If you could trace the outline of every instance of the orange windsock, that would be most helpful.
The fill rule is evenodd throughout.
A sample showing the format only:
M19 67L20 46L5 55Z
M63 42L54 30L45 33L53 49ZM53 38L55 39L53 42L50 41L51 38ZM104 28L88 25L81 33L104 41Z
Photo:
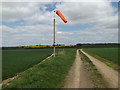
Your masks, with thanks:
M58 10L57 9L56 13L66 24L67 22L67 21L60 11Z

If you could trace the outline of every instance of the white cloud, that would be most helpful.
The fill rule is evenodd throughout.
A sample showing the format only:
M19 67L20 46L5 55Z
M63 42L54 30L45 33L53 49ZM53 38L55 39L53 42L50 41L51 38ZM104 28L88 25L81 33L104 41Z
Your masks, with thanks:
M30 18L37 15L41 15L45 12L45 8L46 8L44 5L49 3L35 3L21 2L12 2L14 3L10 2L5 2L3 3L2 4L2 11L3 21L10 22L14 22L20 20L27 20L25 19ZM40 9L41 7L43 11L40 11Z
M75 44L81 42L117 42L118 40L118 34L117 36L118 30L118 15L114 13L118 10L112 6L110 2L105 2L105 0L102 0L102 2L76 2L78 3L73 2L69 2L57 3L56 5L56 9L54 10L60 10L66 18L68 22L67 24L63 23L63 22L56 14L56 24L61 26L62 28L62 25L71 26L77 25L77 27L82 25L87 24L93 25L93 27L90 27L84 30L80 30L67 31L65 30L64 32L60 31L58 27L56 25L56 43L61 44L59 43L66 44ZM19 45L19 43L24 43L27 45L34 43L45 44L51 44L54 42L52 41L53 35L52 37L53 31L53 16L54 14L52 10L52 12L46 11L47 6L46 8L45 4L48 4L47 2L45 3L26 3L22 2L24 3L3 3L3 13L2 11L3 17L3 21L11 23L16 21L23 20L26 22L26 26L18 26L10 28L11 27L3 26L3 45L8 45L6 44L13 45ZM49 4L53 4L54 3L50 3L49 1ZM42 23L43 24L38 24L38 23Z
M94 26L83 31L79 30L77 30L75 34L79 34L79 36L78 37L73 39L73 40L75 43L82 42L118 42L118 15L114 13L119 9L113 7L110 2L98 2L100 3L92 2L84 2L76 3L72 2L74 3L65 3L59 4L57 5L57 9L61 10L66 17L68 21L68 26L71 25L80 25L89 24ZM64 23L58 21L58 24L64 25ZM68 40L72 40L71 36L70 39ZM61 19L56 19L59 20Z
M22 26L17 26L12 28L5 26L4 25L2 29L3 31L3 38L2 36L3 41L3 45L19 45L21 42L23 45L23 42L27 42L26 45L33 44L31 43L36 44L36 43L39 44L37 43L42 44L52 44L53 40L52 42L52 38L53 30L51 25L41 25L37 24L39 25L28 26L24 26L20 27ZM57 28L56 29L57 31Z
M112 17L114 13L117 9L112 7L110 3L111 2L98 2L100 3L94 2L82 2L78 3L72 2L74 3L69 2L71 3L62 3L60 4L59 2L56 6L56 8L62 11L65 17L67 18L69 26L70 25L80 25L88 23L89 24L94 24L102 22L100 21L104 22L107 20L103 20L109 17L111 18L111 15ZM59 23L62 24L62 22Z

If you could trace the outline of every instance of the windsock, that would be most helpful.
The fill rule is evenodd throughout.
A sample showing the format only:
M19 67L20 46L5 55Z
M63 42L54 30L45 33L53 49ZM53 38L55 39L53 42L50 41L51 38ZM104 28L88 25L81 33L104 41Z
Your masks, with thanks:
M56 13L66 24L67 22L67 21L60 11L58 10L57 9Z

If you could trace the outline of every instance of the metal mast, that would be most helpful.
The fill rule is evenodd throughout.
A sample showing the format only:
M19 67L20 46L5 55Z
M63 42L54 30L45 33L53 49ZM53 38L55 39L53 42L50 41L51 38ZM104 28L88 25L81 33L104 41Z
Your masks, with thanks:
M53 54L55 58L55 10L54 12L54 29L53 42L53 48L54 46L53 50Z

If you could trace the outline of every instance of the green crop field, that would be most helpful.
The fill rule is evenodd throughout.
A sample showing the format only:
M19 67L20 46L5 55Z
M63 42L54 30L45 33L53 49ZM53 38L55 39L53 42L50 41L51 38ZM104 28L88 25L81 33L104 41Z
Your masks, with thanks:
M111 61L116 64L118 64L118 48L85 48L87 49L82 49L92 55L96 55L101 57L107 60Z
M18 49L14 50L2 50L2 78L3 80L11 77L15 75L20 72L21 72L34 65L38 63L44 59L48 56L52 54L52 49Z
M3 88L58 88L62 87L64 80L69 70L72 65L74 60L75 60L76 49L72 49L73 48L69 49L64 49L63 51L63 49L59 51L57 55L54 57L50 57L52 58L48 59L41 63L36 65L35 67L28 69L24 72L20 74L20 76L16 79L12 80L14 81L9 82L9 84L5 85L3 85Z

